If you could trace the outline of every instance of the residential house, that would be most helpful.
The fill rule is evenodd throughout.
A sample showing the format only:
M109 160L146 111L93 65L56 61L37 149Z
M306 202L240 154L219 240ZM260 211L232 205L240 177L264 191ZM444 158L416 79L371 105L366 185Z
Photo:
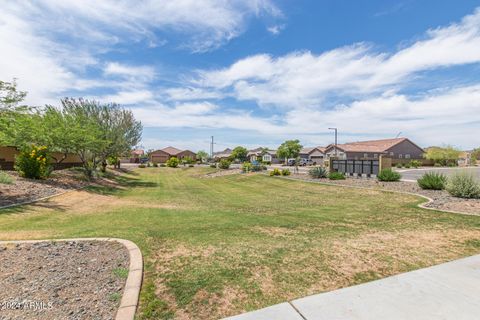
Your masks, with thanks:
M64 169L82 165L82 162L80 158L77 154L69 153L65 154L57 152L51 152L50 155L50 163L56 171L57 170ZM0 169L5 170L14 170L15 157L20 153L17 147L13 146L5 146L0 148Z
M276 152L276 150L272 150L263 148L255 148L257 149L253 149L248 152L247 157L248 158L250 162L256 161L263 162L276 163L280 163L282 159L278 159Z
M131 163L139 163L141 158L145 155L145 153L143 149L136 149L131 151L129 161Z
M216 162L217 161L224 159L229 159L231 155L233 150L229 148L226 148L226 149L222 151L216 152L213 153L213 158Z
M308 160L311 160L314 165L319 165L323 164L324 160L325 156L326 158L325 152L325 148L323 147L312 147L308 148L302 148L299 154L300 158Z
M194 160L196 160L196 154L193 152L189 150L181 150L174 147L169 146L169 147L151 152L149 156L150 160L150 162L155 163L164 163L171 158L174 157L178 158L180 160L185 158L188 157Z
M332 157L336 157L340 159L376 159L382 156L392 158L394 163L401 162L410 161L411 159L422 160L425 151L420 147L407 138L397 138L393 139L386 139L365 141L361 141L335 145L329 145L325 151L327 158Z

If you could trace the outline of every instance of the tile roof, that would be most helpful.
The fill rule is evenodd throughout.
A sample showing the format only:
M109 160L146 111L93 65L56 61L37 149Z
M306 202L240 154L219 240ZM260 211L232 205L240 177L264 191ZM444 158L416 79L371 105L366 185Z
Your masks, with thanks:
M396 138L392 139L386 139L365 141L361 141L342 144L337 144L338 148L346 152L375 152L382 153L386 152L392 147L408 139L406 138ZM334 145L329 146L333 147Z
M131 154L134 155L144 155L144 150L140 149L134 149L136 150L132 150Z
M309 154L315 150L318 150L323 153L325 152L326 148L324 147L316 146L318 147L313 147L305 148L301 149L300 153L303 154Z
M176 155L181 152L183 151L181 150L180 150L171 146L167 147L163 149L160 150L163 151L169 154L170 155Z

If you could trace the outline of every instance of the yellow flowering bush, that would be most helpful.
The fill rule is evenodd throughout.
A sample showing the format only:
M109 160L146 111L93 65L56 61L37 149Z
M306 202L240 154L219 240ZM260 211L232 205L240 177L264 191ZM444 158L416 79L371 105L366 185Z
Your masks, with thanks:
M48 177L51 171L51 168L49 164L49 158L48 151L47 147L43 146L38 147L36 146L32 146L23 150L22 150L16 158L15 169L19 172L22 177L33 179L44 179Z

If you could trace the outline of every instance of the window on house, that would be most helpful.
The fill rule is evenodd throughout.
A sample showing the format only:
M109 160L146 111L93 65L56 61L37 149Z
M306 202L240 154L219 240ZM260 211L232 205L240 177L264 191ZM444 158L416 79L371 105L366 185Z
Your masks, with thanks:
M390 156L394 156L394 152L390 152Z
M366 153L364 153L364 158L368 158L368 154Z
M272 159L271 155L267 154L263 156L263 161L268 162L272 161Z
M411 157L410 154L405 154L405 158L408 159L412 158Z
M404 157L402 156L404 155L400 154L397 156L401 159Z
M378 158L378 154L374 154L374 158L377 159Z

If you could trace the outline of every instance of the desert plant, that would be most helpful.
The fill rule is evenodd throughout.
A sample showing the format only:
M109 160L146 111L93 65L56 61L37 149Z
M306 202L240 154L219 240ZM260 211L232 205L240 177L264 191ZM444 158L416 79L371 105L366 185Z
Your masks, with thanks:
M379 181L383 181L387 182L398 181L401 179L401 174L389 168L385 169L382 169L378 175L377 177Z
M284 169L281 171L281 175L284 176L289 176L291 173L289 169Z
M410 162L410 166L414 168L417 168L421 166L422 164L422 162L418 160L411 160Z
M325 168L321 167L315 167L309 170L309 175L313 178L319 179L320 178L327 178L327 171Z
M174 168L178 167L179 163L179 162L178 158L174 157L171 157L171 158L167 160L166 165L167 166L173 168Z
M242 171L246 173L251 172L252 170L252 164L248 162L244 162L242 165Z
M269 175L272 176L280 176L282 174L280 170L277 168L275 168L271 171L270 171Z
M226 159L223 159L219 161L219 168L222 169L229 169L229 168L231 164L231 162L230 161Z
M480 198L480 182L476 180L473 175L462 171L463 172L458 172L449 178L448 182L446 186L446 190L452 195L456 197L465 198Z
M328 176L329 179L332 180L344 180L346 179L345 174L338 172L330 172Z
M0 184L12 184L13 182L13 178L11 176L4 172L0 171Z
M447 178L444 174L433 172L428 172L424 174L423 173L422 177L417 180L418 185L423 189L438 190L442 190L444 189L447 182Z
M42 179L47 178L50 174L52 169L49 164L49 158L48 151L46 147L39 147L33 146L22 151L16 156L15 169L19 172L22 177L33 179Z

